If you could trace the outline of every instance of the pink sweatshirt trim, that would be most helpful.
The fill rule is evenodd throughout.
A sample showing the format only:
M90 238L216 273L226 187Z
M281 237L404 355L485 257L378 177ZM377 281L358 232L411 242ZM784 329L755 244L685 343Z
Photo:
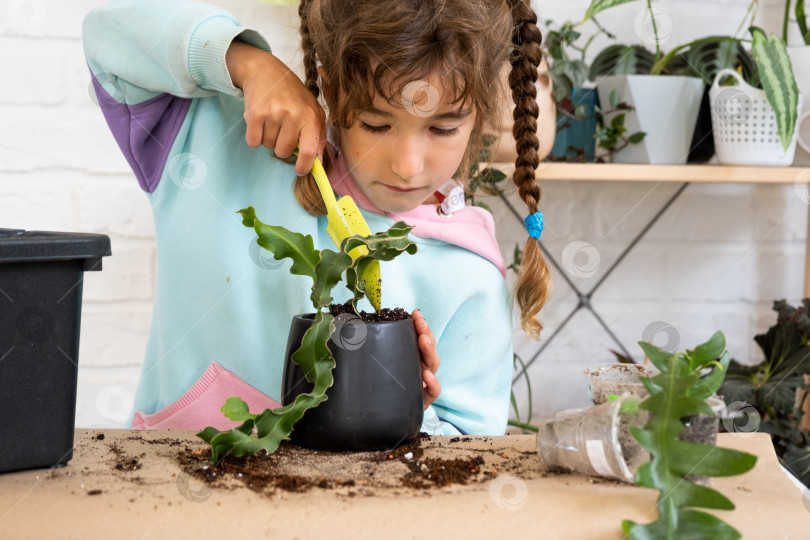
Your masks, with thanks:
M461 247L480 255L494 264L505 278L506 276L506 266L496 239L493 216L487 211L476 206L467 206L448 217L441 216L438 212L439 204L424 204L408 212L398 213L390 213L381 211L364 195L351 176L341 154L335 161L329 175L333 188L338 194L351 196L360 208L387 216L396 221L403 221L413 226L412 234L417 237L438 239Z
M152 414L146 415L141 411L135 412L132 429L144 429L201 430L208 426L212 426L219 430L228 430L241 424L228 419L221 411L221 407L230 396L238 396L246 402L251 412L259 412L269 408L277 408L281 405L244 381L230 371L215 363L211 363L201 376L190 389L174 402L165 408Z

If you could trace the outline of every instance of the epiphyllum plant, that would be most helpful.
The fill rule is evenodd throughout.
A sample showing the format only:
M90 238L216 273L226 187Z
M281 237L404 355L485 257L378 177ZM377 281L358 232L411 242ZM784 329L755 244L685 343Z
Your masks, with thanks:
M678 435L685 429L681 418L696 414L713 414L704 400L714 394L723 383L730 360L722 332L716 332L708 341L687 352L668 353L648 343L639 344L660 373L653 378L640 378L650 394L639 406L651 412L650 417L644 428L630 427L631 432L641 445L651 453L651 461L637 469L635 480L637 485L658 489L660 493L657 502L660 519L647 525L625 520L623 524L624 533L630 540L657 539L702 538L720 540L741 538L738 531L713 515L695 510L699 508L730 510L735 507L730 500L716 490L694 483L687 478L691 475L708 476L730 476L744 473L754 466L757 458L750 454L729 449L679 440ZM710 373L701 376L707 368Z
M292 258L291 274L310 276L313 280L311 299L315 312L314 322L304 335L301 346L292 356L292 361L302 367L308 381L314 385L311 392L298 395L292 403L278 409L268 409L253 415L243 400L237 397L228 398L221 410L228 418L243 424L228 431L220 431L210 426L196 434L212 446L211 462L215 462L231 451L236 457L264 450L272 454L281 442L289 438L295 424L307 410L315 407L327 399L326 390L332 386L335 361L326 343L335 329L329 307L334 302L330 292L345 275L345 284L353 295L351 302L356 312L356 303L367 295L363 282L358 276L366 265L375 260L390 261L404 252L415 253L418 246L407 238L412 227L398 221L385 232L368 236L352 236L342 241L339 253L328 249L316 250L311 236L292 232L282 227L266 225L257 219L253 207L241 210L244 226L253 228L258 236L257 243L274 254L275 259ZM349 253L359 246L365 246L369 252L353 260Z

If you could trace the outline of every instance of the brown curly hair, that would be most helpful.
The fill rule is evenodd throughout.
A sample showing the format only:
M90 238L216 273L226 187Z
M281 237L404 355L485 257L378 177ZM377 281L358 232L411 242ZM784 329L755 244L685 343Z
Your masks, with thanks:
M537 26L537 17L527 0L399 0L392 2L377 0L302 0L299 7L301 40L304 57L305 85L317 99L322 92L333 128L350 127L360 112L370 108L376 94L396 107L406 85L413 81L429 79L432 74L441 74L452 104L473 106L476 114L470 142L454 178L466 186L469 165L483 145L484 127L493 124L504 101L498 80L505 62L511 65L509 84L515 106L513 130L517 151L513 180L530 213L537 212L541 194L534 173L539 163L537 129L538 106L536 99L537 68L542 60L541 33ZM521 312L521 325L532 337L538 337L542 326L536 317L546 300L550 286L550 275L536 239L528 238L523 254L514 294ZM312 214L325 214L325 208L311 175L296 179L295 194L300 204ZM318 65L332 84L321 85Z

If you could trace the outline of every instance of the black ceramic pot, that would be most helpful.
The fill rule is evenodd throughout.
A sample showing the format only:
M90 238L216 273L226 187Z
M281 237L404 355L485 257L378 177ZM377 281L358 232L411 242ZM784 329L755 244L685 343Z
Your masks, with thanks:
M715 150L711 119L711 104L709 96L710 85L706 85L704 91L695 128L690 146L690 150L687 161L689 163L704 163L710 160L715 154Z
M414 439L419 434L423 413L422 380L417 335L411 318L399 321L365 322L355 316L340 315L335 320L336 329L328 344L336 362L333 386L326 391L328 399L315 408L308 410L295 426L290 438L295 444L312 448L343 451L364 451L390 449ZM314 314L293 316L287 345L282 390L282 405L290 404L299 394L311 391L313 385L306 380L302 369L291 361L292 354L299 348L304 334L311 325Z

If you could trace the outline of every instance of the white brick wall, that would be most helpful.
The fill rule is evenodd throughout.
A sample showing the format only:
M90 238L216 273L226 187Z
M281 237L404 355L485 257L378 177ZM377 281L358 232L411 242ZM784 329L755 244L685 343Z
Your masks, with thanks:
M102 272L86 274L81 338L77 426L121 427L136 387L150 321L155 262L154 233L149 206L90 96L88 74L81 47L81 22L85 14L102 0L0 0L0 215L0 226L34 229L97 232L110 235L114 255L104 260ZM692 185L595 294L592 302L619 338L636 354L634 345L653 321L663 321L676 328L682 347L692 346L718 328L726 333L733 356L749 363L759 358L752 336L772 323L771 301L784 297L795 303L801 298L807 205L787 186ZM678 187L667 183L544 183L543 207L547 223L543 242L558 261L571 241L588 242L600 257L592 277L569 276L585 292L596 283L636 233ZM609 349L616 347L590 313L581 310L531 367L534 414L548 414L557 409L583 405L588 400L581 369L611 360ZM709 33L732 32L738 26L746 0L655 2L673 21L668 46ZM254 0L218 0L241 19L266 32L276 52L291 65L300 65L295 9L263 6ZM575 306L578 298L555 269L555 289L542 317L548 337ZM637 41L632 22L644 3L634 2L602 15L599 21L624 39ZM515 241L524 242L526 233L498 201L492 201L504 253L509 262ZM587 0L542 1L542 17L559 21L582 18ZM518 334L515 348L524 359L532 358L539 345ZM526 408L526 386L521 382L514 388L522 407ZM590 53L597 53L605 42L595 42Z

